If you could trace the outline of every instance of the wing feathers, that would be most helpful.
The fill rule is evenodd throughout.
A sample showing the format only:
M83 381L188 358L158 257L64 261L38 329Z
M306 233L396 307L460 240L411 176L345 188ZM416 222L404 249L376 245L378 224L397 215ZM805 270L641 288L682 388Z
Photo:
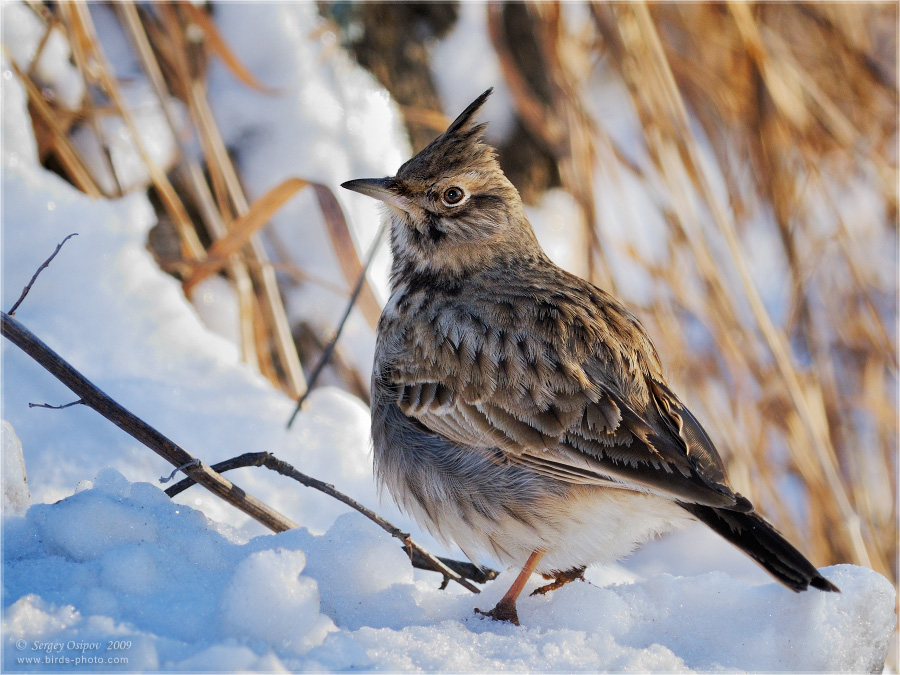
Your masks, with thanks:
M417 419L427 428L461 446L486 451L497 447L510 460L540 473L569 483L603 485L656 493L695 503L743 511L750 505L723 484L706 479L692 462L687 453L656 433L650 426L613 395L594 403L586 400L578 417L551 409L524 419L499 406L487 403L468 404L453 395L451 405L439 405L441 386L406 385L399 388L397 403L404 413ZM611 420L618 417L618 424L610 430Z
M461 306L435 308L432 318L414 321L388 348L390 366L381 372L381 379L396 391L396 403L403 413L418 420L427 429L473 451L499 450L512 460L545 475L573 483L607 484L662 494L677 500L739 511L749 510L749 503L728 486L724 466L706 432L663 381L657 355L637 321L625 309L608 310L611 300L590 289L583 290L597 306L565 304L562 292L550 294L549 300L504 304L495 300ZM550 321L539 330L524 330L540 318L529 315L544 306L557 306L567 320ZM536 295L544 289L527 289Z

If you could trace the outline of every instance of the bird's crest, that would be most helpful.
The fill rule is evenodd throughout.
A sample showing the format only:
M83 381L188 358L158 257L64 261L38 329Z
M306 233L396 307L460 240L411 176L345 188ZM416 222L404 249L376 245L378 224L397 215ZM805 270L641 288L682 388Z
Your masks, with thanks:
M472 132L480 136L483 131L486 127L486 124L474 125L474 116L484 104L493 91L493 86L484 92L471 103L454 121L442 135L442 137L468 135Z
M420 152L400 167L397 176L402 179L416 179L428 181L436 176L465 168L472 170L499 170L496 160L494 149L482 142L481 138L487 125L475 122L475 116L494 89L490 88L473 101L451 124L446 131L436 138Z

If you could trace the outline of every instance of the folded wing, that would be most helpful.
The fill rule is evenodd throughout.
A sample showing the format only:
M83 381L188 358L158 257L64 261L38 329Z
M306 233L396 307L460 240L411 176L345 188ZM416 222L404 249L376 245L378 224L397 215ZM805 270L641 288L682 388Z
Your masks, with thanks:
M748 501L728 487L723 463L703 428L663 382L650 376L647 381L648 401L643 410L637 410L621 394L585 376L592 368L578 368L578 373L535 381L537 369L525 367L516 380L527 384L517 395L510 395L508 387L478 388L479 396L474 396L461 370L457 378L442 377L440 381L416 381L396 369L391 375L399 409L429 430L473 451L501 450L504 459L553 478L572 483L602 485L659 494L684 502L743 511L752 510Z

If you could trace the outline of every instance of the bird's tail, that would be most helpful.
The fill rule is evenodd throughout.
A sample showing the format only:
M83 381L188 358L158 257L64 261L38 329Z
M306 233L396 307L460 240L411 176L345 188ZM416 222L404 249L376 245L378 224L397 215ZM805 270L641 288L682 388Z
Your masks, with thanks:
M755 560L780 582L795 592L807 590L810 585L824 591L840 592L837 587L821 575L811 563L770 524L754 511L746 513L702 505L678 502L682 507Z

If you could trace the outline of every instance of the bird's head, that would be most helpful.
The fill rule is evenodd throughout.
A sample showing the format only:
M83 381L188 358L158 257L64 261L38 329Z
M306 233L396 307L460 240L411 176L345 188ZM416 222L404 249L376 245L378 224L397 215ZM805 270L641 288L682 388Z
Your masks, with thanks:
M519 256L540 250L527 220L519 194L503 173L497 161L495 149L483 142L482 137L486 124L475 124L475 115L491 93L490 88L468 106L445 131L420 152L404 164L393 177L353 180L343 183L343 187L380 200L388 206L391 219L391 240L395 272L403 267L434 273L464 274L474 266L488 264L499 256Z

